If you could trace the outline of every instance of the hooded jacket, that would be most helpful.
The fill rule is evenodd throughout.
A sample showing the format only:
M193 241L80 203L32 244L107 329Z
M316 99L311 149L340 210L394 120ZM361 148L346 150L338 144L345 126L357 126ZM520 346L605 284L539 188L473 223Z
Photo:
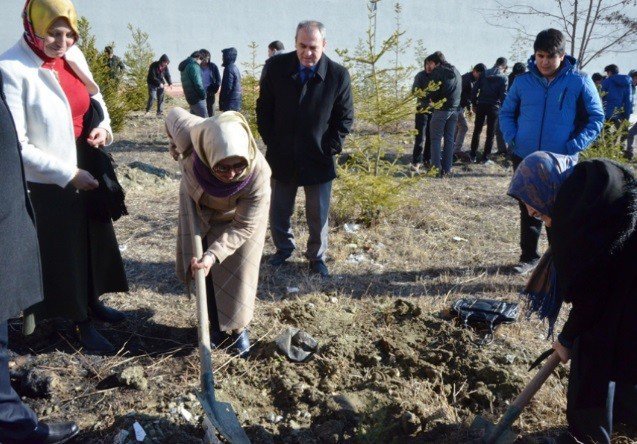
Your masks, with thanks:
M482 105L492 105L500 108L506 95L508 79L497 67L493 67L492 69L486 70L474 84L472 95L473 95L473 102Z
M603 98L605 117L608 120L628 120L633 111L632 82L630 76L617 74L606 78L602 83L601 91L606 93Z
M181 74L182 87L188 104L193 105L201 101L206 99L206 93L203 86L200 67L193 57L188 57L179 64L178 68Z
M162 58L166 57L167 60L166 55L162 55L160 59L154 62L149 66L149 70L147 76L147 81L148 85L154 88L160 88L163 84L168 83L168 85L172 85L172 81L168 67L167 65L163 71L160 68Z
M440 88L430 94L431 101L435 103L443 99L446 99L440 109L444 111L449 110L457 110L460 104L462 85L462 80L461 75L457 69L451 64L441 64L434 69L431 74L430 80L436 82L440 82Z
M220 92L219 103L219 107L221 111L228 111L232 110L237 111L241 110L242 100L241 75L239 70L235 63L237 58L237 50L234 48L227 48L222 51L222 65L224 69Z
M576 70L576 60L570 56L565 57L562 67L555 78L550 83L539 73L532 55L528 62L529 71L516 77L513 85L507 95L499 114L500 128L507 144L511 144L514 154L522 158L533 152L541 150L561 154L575 155L585 149L598 137L603 125L604 115L599 95L591 79Z

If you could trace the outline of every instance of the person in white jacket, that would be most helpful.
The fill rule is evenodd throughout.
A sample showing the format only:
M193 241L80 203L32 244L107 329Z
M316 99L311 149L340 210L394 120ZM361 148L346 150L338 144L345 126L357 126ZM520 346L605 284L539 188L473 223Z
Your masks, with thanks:
M124 320L124 314L102 304L98 297L104 293L128 290L124 268L111 221L96 220L87 213L87 203L101 183L87 171L78 167L78 154L85 150L99 149L113 140L107 108L83 55L76 45L78 34L76 10L70 0L27 0L23 13L24 34L15 45L0 56L0 69L3 73L6 101L13 115L24 161L26 179L35 211L43 270L44 301L25 311L25 333L32 333L36 321L48 318L64 318L74 321L81 345L99 354L114 351L113 345L96 330L92 320L97 319L112 323ZM95 116L102 116L95 108L101 108L104 117L94 128Z

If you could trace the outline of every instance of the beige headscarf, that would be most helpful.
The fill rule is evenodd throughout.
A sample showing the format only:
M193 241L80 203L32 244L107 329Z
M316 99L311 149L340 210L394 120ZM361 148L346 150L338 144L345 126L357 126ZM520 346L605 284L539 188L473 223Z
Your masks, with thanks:
M165 124L167 132L174 145L174 150L186 158L193 149L202 162L210 169L219 162L233 156L244 158L248 164L248 168L239 176L234 178L234 182L242 180L251 173L254 167L258 148L247 122L243 115L234 111L228 111L217 116L206 119L193 115L181 108L172 108L167 116Z

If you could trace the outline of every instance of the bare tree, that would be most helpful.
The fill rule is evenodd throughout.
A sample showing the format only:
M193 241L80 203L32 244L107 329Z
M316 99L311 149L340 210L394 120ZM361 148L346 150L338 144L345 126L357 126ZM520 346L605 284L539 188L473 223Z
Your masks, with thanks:
M537 18L548 21L547 25L556 27L565 33L571 54L577 58L581 68L600 56L609 53L624 53L637 51L637 0L553 0L553 5L542 9L533 1L497 0L497 8L483 10L487 22L495 26L512 29L518 32L518 39L532 40L535 36L526 31L524 22Z

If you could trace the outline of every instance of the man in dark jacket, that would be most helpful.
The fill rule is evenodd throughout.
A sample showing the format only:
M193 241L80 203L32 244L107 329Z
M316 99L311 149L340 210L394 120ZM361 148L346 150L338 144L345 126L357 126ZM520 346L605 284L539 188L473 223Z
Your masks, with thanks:
M624 121L628 121L633 110L633 99L631 78L627 75L619 74L618 66L613 64L605 67L607 77L602 83L603 101L606 120L613 122L618 128Z
M411 170L417 173L425 160L425 164L430 164L431 157L430 144L429 122L431 117L431 110L428 110L430 103L429 95L424 92L429 85L431 72L433 68L425 63L424 69L416 74L412 87L412 92L417 98L417 107L415 117L415 128L417 132L415 136L412 158ZM424 140L424 159L423 156L423 138Z
M624 155L628 160L632 160L634 156L633 148L634 140L637 135L637 122L635 122L630 128L628 132L627 139L627 146ZM632 87L633 105L637 97L636 91L637 87L637 70L631 70L629 73L632 83Z
M219 107L221 111L240 111L242 106L242 97L241 76L239 68L236 66L237 50L231 47L222 50L222 65L224 69L220 92Z
M291 219L298 187L304 187L306 199L306 215L309 231L306 255L310 262L310 271L326 277L330 274L324 261L324 255L327 249L328 221L332 181L336 176L333 156L341 152L344 137L350 132L354 113L349 73L345 68L328 58L323 52L325 45L325 26L318 21L303 21L297 27L295 41L296 51L270 58L267 72L260 84L260 93L256 108L258 129L267 148L266 157L272 169L272 190L270 220L272 235L277 251L270 261L273 266L280 266L292 255L295 245L291 225Z
M460 105L462 85L461 75L455 67L447 62L442 52L438 51L427 57L425 61L432 69L430 80L440 84L439 88L430 94L431 102L441 104L440 108L433 111L430 124L432 166L438 169L440 177L449 174L451 170L453 159L455 132L457 121L457 111ZM444 136L444 149L442 149L442 140Z
M221 81L221 77L218 68L215 63L211 62L211 55L209 51L205 49L201 49L200 52L202 54L203 58L202 62L200 66L203 85L206 92L206 97L207 113L209 117L214 116L214 111L215 95L219 92Z
M525 157L536 151L547 151L559 154L577 156L597 138L602 128L604 117L600 97L591 79L577 70L575 59L565 54L565 36L557 29L548 29L539 33L534 43L534 55L529 59L527 72L518 76L508 93L499 114L500 125L505 139L511 149L514 170ZM514 269L521 274L526 274L534 269L539 259L538 244L543 222L531 217L524 206L520 203L520 245L521 249L520 264Z
M486 131L486 138L482 162L487 162L492 149L497 123L498 113L506 95L508 79L505 75L507 68L507 60L503 57L499 57L492 69L487 70L475 84L472 92L476 106L475 114L476 112L475 125L471 145L471 151L470 156L472 161L476 161L476 156L481 132L486 119L487 128Z
M125 66L120 57L115 55L112 46L105 46L104 52L107 57L106 65L109 70L109 76L113 79L119 79L122 75L125 70Z
M158 61L153 62L149 67L147 78L148 90L149 96L146 111L148 113L152 107L154 100L157 100L157 115L161 117L163 110L164 88L167 83L170 87L172 84L170 73L168 67L170 61L167 55L163 54Z
M465 137L468 130L468 123L464 112L471 113L472 97L473 86L480 78L486 70L486 66L482 63L478 63L471 71L462 75L462 87L460 103L460 107L457 112L458 118L456 129L455 140L454 155L459 156L466 156L462 151Z
M187 103L190 105L190 112L195 115L204 118L208 118L206 98L206 92L204 88L203 83L200 66L203 60L203 56L200 51L195 51L187 58L180 63L178 67L181 77L182 86Z
M28 198L18 139L12 117L6 104L2 86L2 77L0 73L0 190L0 247L4 253L0 257L0 359L0 442L9 443L39 444L64 442L78 433L79 429L75 423L49 423L39 422L34 412L23 404L19 396L11 387L9 371L8 340L8 319L19 315L22 310L42 300L43 294L39 251L34 221L34 213Z

